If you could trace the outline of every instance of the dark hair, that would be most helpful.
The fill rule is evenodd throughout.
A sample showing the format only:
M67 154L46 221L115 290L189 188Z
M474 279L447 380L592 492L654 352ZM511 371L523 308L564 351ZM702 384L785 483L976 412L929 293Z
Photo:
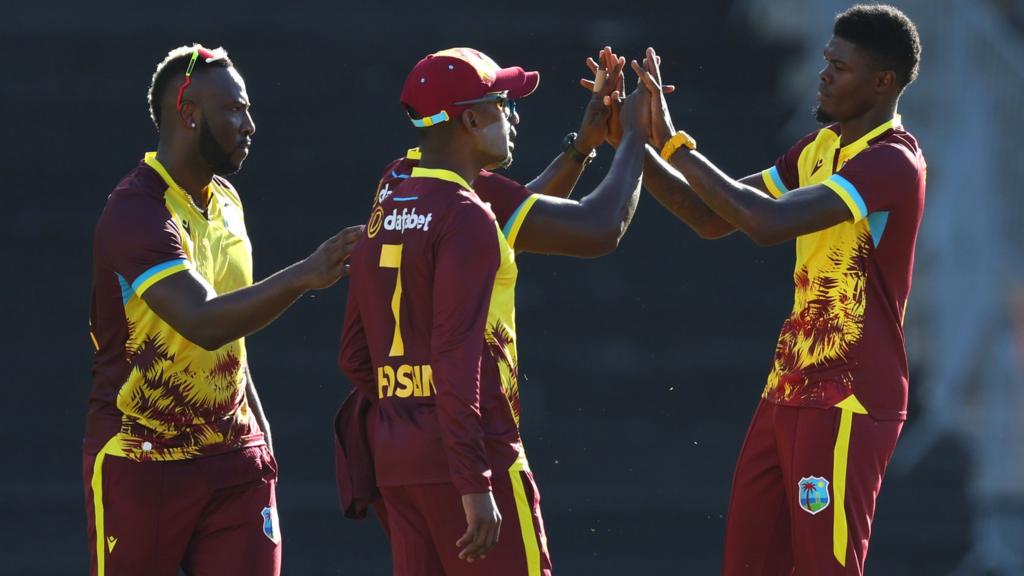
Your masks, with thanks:
M196 60L193 73L204 68L213 66L228 68L234 65L223 48L209 50L198 44L188 46L181 46L170 51L164 59L158 64L152 77L147 96L150 116L159 131L160 128L163 96L170 85L176 91L185 78L185 73L193 53L197 50L202 50L210 53L213 58L205 58L201 56Z
M919 36L915 25L903 12L893 6L860 4L850 8L836 16L833 32L834 36L842 38L869 52L886 68L894 71L900 90L917 78L921 49Z

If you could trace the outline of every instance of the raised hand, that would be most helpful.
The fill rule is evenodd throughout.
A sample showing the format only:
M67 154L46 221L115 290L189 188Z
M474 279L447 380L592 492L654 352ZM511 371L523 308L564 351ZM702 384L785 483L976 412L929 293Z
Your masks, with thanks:
M456 546L460 548L459 558L471 563L476 560L486 558L487 553L497 544L502 520L491 491L486 493L468 494L462 496L462 503L466 515L467 529L464 535L456 542Z
M595 76L595 80L580 79L581 85L591 91L591 97L586 108L575 145L580 153L587 154L607 139L610 127L609 122L612 112L609 97L621 82L622 71L625 65L625 59L615 55L611 48L606 46L599 53L597 62L588 57L586 63Z
M651 126L650 101L651 97L649 92L642 84L638 84L637 88L622 102L620 115L623 132L635 131L646 141L649 137ZM618 91L614 91L613 95L618 96Z
M652 47L648 46L642 67L635 59L630 64L640 78L641 83L651 96L650 105L651 124L650 135L650 142L656 150L661 150L665 143L669 139L676 133L664 94L671 92L664 89L660 71L661 58L657 55Z

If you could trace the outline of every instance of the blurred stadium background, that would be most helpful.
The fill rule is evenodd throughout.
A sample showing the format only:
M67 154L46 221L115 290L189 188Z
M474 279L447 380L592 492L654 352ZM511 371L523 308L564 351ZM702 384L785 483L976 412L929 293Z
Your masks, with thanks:
M556 155L562 135L577 128L587 96L577 85L585 58L607 43L631 58L653 44L663 56L665 78L680 88L670 100L676 122L701 140L704 152L735 177L760 170L814 125L810 108L833 15L850 4L831 0L738 0L726 2L577 5L522 2L445 5L407 2L357 6L311 2L185 3L12 3L0 19L2 133L0 157L8 207L3 227L5 390L0 428L5 444L0 485L2 574L82 574L87 567L80 454L91 350L87 329L92 229L108 191L157 141L144 104L149 77L169 48L196 41L226 47L247 81L258 129L251 158L233 181L244 198L259 278L303 256L336 229L363 221L380 169L416 142L397 101L404 75L423 54L459 44L479 48L503 63L541 70L541 89L518 107L522 118L513 176L526 182ZM555 567L559 574L716 574L733 462L766 376L779 327L791 305L793 244L760 250L742 236L704 243L645 195L629 234L615 254L595 262L523 255L518 300L526 446L541 489ZM873 574L1024 574L1024 422L1024 233L1018 221L1024 213L1024 147L1015 142L1024 124L1024 3L1020 0L896 0L920 28L924 49L920 77L902 99L903 123L921 140L930 166L928 197L906 330L913 372L911 416L881 495L867 571ZM338 510L333 480L331 417L350 387L334 364L346 288L345 284L303 299L276 324L249 339L250 362L272 424L281 473L279 492L286 574L378 575L391 573L386 543L375 522L347 522ZM577 198L601 181L613 152L603 147L577 188Z

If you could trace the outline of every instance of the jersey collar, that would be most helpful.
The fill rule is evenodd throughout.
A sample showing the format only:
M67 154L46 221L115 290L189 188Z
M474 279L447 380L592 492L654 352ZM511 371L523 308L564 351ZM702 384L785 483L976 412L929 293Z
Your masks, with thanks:
M840 156L847 158L851 157L868 147L869 143L883 133L891 129L896 129L902 127L900 114L895 114L893 118L873 129L857 140L840 148Z
M412 160L417 160L417 161L421 159L421 152L419 148L415 147L416 148L411 148L407 150L406 158Z
M191 195L177 184L169 174L166 169L156 157L156 152L147 152L144 156L144 163L158 173L158 174L169 188L176 194L182 196L188 205L192 206L197 212L204 213L193 201ZM213 190L209 185L206 189L210 192L211 198L207 209L214 204L212 196Z
M425 168L417 166L413 168L410 176L413 178L433 178L443 180L457 184L466 190L472 192L473 188L460 176L454 172L444 169L437 169Z

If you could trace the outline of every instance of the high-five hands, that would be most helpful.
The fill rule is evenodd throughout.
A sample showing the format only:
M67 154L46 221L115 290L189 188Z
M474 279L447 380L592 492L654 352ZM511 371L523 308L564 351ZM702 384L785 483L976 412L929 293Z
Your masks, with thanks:
M621 86L622 71L625 66L625 58L617 57L607 45L600 52L598 56L599 63L588 57L587 65L595 75L595 80L580 79L580 84L591 92L591 98L588 103L575 145L581 154L587 154L607 139L610 125L609 119L614 110L609 105L610 95Z
M586 64L590 72L594 74L595 80L580 79L580 85L596 96L599 92L601 96L601 102L608 111L605 139L610 145L617 148L622 137L623 129L620 117L621 108L625 99L624 76L621 72L625 62L624 58L616 55L612 49L606 46L599 54L598 62L591 58L587 58ZM672 85L662 85L658 75L658 84L664 94L672 93L676 87ZM660 97L650 99L651 108L662 105L664 98ZM617 65L616 74L611 74L611 67L613 63ZM595 101L597 97L592 97L591 104ZM653 133L649 139L654 140ZM595 85L599 90L595 92ZM604 84L596 86L599 82Z
M639 77L641 83L651 96L650 105L651 122L650 143L655 149L660 151L666 142L676 133L664 95L668 92L663 85L660 70L661 57L657 55L652 47L648 46L642 67L635 59L630 64Z

